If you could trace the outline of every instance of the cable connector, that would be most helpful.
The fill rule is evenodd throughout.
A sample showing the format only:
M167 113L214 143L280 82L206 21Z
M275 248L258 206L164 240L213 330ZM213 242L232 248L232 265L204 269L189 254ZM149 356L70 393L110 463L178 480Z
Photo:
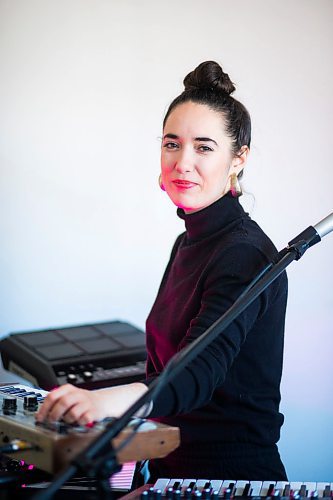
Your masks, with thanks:
M16 439L11 441L11 442L4 446L0 447L0 454L5 453L14 453L19 451L23 451L30 450L38 448L37 447L26 441Z

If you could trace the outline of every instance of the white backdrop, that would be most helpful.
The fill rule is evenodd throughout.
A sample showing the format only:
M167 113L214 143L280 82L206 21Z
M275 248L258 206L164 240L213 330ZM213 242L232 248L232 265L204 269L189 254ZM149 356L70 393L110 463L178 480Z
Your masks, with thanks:
M127 320L143 328L174 239L184 228L173 207L157 186L161 124L167 105L182 89L182 78L201 61L213 58L221 63L238 87L236 95L249 109L253 122L253 147L243 184L249 195L243 198L253 217L267 231L279 249L306 227L317 222L332 211L333 170L331 156L332 141L333 83L333 2L329 0L205 0L117 0L0 0L0 157L1 165L0 210L1 237L0 258L1 291L0 304L0 333L117 319ZM291 480L333 480L333 400L332 377L333 317L332 270L333 238L332 233L289 269L290 294L287 317L282 409L286 417L279 446Z

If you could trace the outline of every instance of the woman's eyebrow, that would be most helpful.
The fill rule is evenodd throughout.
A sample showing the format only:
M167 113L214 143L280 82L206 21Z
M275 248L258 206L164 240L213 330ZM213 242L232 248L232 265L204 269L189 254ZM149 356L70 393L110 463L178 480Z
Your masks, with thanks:
M179 136L175 135L177 134L168 133L164 135L163 138L163 139L167 138L172 139L179 139Z
M210 138L206 137L196 137L195 136L194 141L203 142L213 142L217 147L218 145L216 141Z
M217 146L218 146L217 142L214 140L208 137L195 137L193 140L197 142L212 142ZM163 136L163 139L169 138L170 139L178 140L179 138L179 136L175 134L169 133L168 133Z

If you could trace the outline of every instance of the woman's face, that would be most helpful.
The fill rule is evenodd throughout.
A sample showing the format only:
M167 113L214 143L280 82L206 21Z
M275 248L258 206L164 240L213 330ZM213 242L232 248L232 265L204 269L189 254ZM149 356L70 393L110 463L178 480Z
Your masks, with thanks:
M162 182L168 195L175 205L183 209L187 213L195 212L210 205L230 190L230 175L234 173L238 174L244 166L248 150L247 146L241 156L234 157L231 151L232 141L225 132L223 120L220 113L216 112L205 105L194 103L189 101L178 106L172 111L167 120L163 132L163 138L161 156L161 162Z

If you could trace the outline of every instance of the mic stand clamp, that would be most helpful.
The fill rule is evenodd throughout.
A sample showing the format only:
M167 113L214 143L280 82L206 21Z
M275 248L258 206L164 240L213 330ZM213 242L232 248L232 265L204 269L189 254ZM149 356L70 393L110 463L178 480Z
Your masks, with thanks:
M288 243L288 245L284 251L289 252L294 251L296 254L295 260L299 260L309 248L320 241L321 241L321 238L315 229L311 226L310 226Z

